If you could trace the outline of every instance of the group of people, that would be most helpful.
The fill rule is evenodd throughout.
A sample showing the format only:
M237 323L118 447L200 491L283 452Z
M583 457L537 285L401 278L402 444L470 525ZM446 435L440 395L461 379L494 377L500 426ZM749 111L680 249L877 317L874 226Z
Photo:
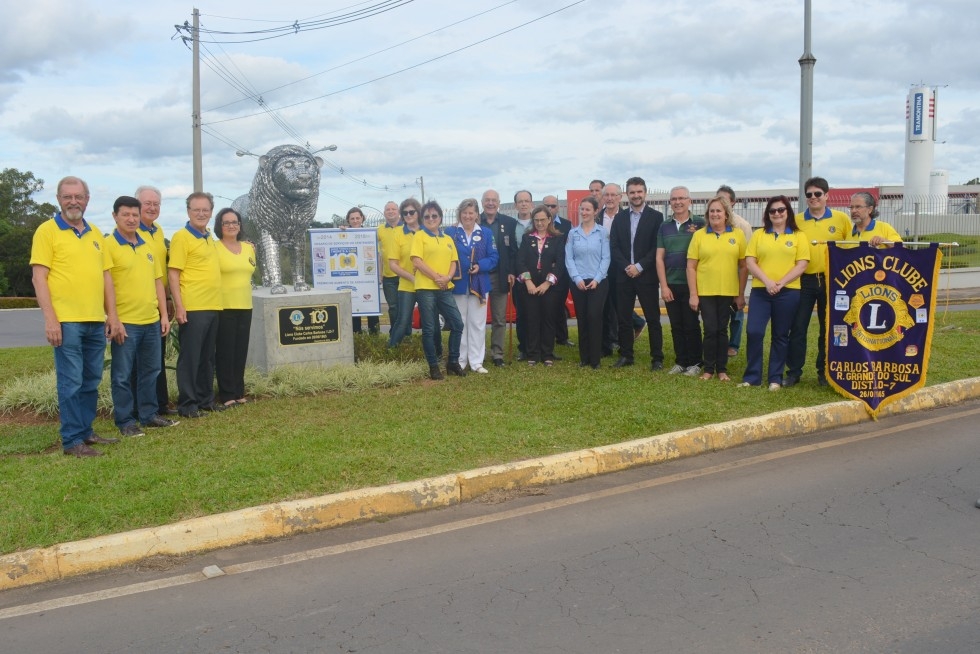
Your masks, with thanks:
M54 347L61 438L64 454L79 457L101 456L93 446L118 443L119 439L100 436L93 430L107 338L111 353L110 374L114 421L122 436L142 436L145 428L166 428L179 424L171 415L189 419L245 403L244 374L252 312L252 276L257 262L252 244L242 240L242 218L233 208L220 209L211 227L214 200L208 193L194 192L186 200L188 222L172 237L168 251L162 228L155 223L161 212L161 191L151 186L140 186L133 196L119 196L113 204L114 230L106 235L84 217L90 198L88 184L76 177L64 177L57 186L58 213L35 231L30 261L36 296L44 318L46 340ZM177 364L178 403L171 409L165 366L165 348L173 317L177 318L179 349ZM171 312L167 300L168 292L173 304ZM217 397L213 390L217 372Z
M392 327L388 345L394 347L411 332L412 309L418 303L426 358L432 379L442 379L440 314L450 333L446 373L463 376L466 369L485 374L485 302L491 306L490 356L494 366L504 366L504 337L509 302L516 310L518 361L551 367L557 359L555 344L574 345L568 338L564 304L570 291L578 323L579 366L599 369L602 357L618 352L615 369L634 365L634 341L648 325L651 371L664 369L663 335L659 317L661 299L665 305L673 343L674 364L666 373L729 381L727 361L738 354L743 326L747 334L746 367L740 386L762 386L774 390L800 382L805 364L809 323L816 304L820 334L826 330L826 242L840 240L865 241L880 248L902 240L894 229L878 219L875 197L862 191L851 198L851 216L827 207L829 184L818 176L804 183L807 209L797 214L786 196L770 197L763 214L763 227L756 229L734 211L735 190L724 184L707 204L704 217L693 215L689 189L681 185L670 190L670 217L647 205L647 185L641 177L626 182L627 207L621 209L622 187L593 179L578 209L578 225L558 215L558 198L547 195L537 207L529 190L514 194L515 218L499 212L499 193L489 189L482 196L482 211L474 198L463 200L458 209L459 225L442 228L442 209L433 201L423 206L413 198L384 206L385 222L378 229L384 267L383 287ZM818 383L824 386L825 340L821 336L815 361ZM767 371L763 377L763 344L767 328L771 333ZM633 309L638 302L645 316L656 317L646 322ZM752 275L746 319L745 288Z
M458 224L444 228L442 206L413 199L386 203L377 235L383 263L382 286L390 321L389 348L411 334L413 309L418 305L424 351L431 379L443 379L440 315L449 333L445 374L464 376L466 369L485 375L487 303L491 318L490 351L492 366L502 366L509 304L515 308L519 361L550 368L558 358L555 344L574 345L568 338L565 300L570 291L577 317L579 366L598 369L602 357L618 352L615 369L634 365L634 342L647 326L652 371L665 368L659 301L664 302L673 339L674 364L666 373L729 381L727 360L738 353L743 323L747 325L747 361L741 386L762 386L774 390L799 383L805 363L809 322L816 305L820 334L826 333L827 241L863 241L878 248L902 241L893 227L879 220L874 196L863 192L852 195L849 215L827 208L829 184L818 176L804 183L807 208L797 215L785 195L768 199L761 228L755 230L733 211L735 191L723 185L707 204L704 218L692 215L690 191L681 185L670 190L670 219L647 204L647 185L640 176L626 181L627 207L621 208L622 188L594 179L579 205L577 226L559 215L558 198L550 194L537 206L528 190L515 193L516 218L499 213L500 195L492 189L458 204ZM242 238L242 216L232 208L221 209L210 226L215 203L209 193L195 192L186 198L187 224L173 235L168 252L162 228L155 224L161 209L160 191L143 185L131 196L119 196L113 206L114 231L105 235L84 218L90 192L84 180L66 176L57 186L58 213L35 231L30 264L47 340L54 348L62 445L65 454L81 457L101 455L92 445L119 442L93 432L106 340L110 340L113 419L123 436L142 436L145 427L174 427L174 416L190 419L245 403L244 374L252 312L252 276L257 265L254 247ZM164 355L172 316L178 324L177 407L170 409ZM824 384L825 338L820 337L815 365L818 383ZM365 214L353 207L346 215L347 226L363 227ZM763 377L763 343L767 327L771 332L768 366ZM746 320L744 313L747 275L753 275ZM380 332L378 317L368 319L369 331ZM648 322L633 310L638 302Z

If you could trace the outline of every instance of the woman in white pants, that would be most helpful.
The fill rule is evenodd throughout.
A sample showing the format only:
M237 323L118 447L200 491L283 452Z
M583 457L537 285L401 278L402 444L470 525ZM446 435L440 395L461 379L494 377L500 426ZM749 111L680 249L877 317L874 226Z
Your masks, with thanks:
M479 206L476 199L469 198L462 201L457 210L458 224L445 229L446 234L453 239L459 258L460 279L454 280L453 295L464 324L460 351L459 366L464 369L468 366L476 373L484 374L488 372L484 365L486 342L486 302L490 287L489 271L497 267L499 258L492 232L479 224Z

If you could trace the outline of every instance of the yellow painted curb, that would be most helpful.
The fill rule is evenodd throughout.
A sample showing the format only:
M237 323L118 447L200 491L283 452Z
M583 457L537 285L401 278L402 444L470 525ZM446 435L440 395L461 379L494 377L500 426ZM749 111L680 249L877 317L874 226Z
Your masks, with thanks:
M285 502L281 502L283 536L326 529L358 521L388 517L459 503L459 488L456 475L446 475L441 477L345 492L321 497Z
M856 401L842 401L816 407L790 409L763 416L716 424L575 452L565 453L420 480L256 507L149 528L0 556L0 590L48 582L130 564L154 555L180 555L242 544L247 542L331 528L359 521L390 517L471 500L490 491L554 484L644 465L648 465L768 439L805 434L870 420L862 404ZM881 417L947 406L980 397L980 377L925 388L882 408Z
M458 473L460 500L465 502L485 494L492 490L507 490L532 486L556 484L597 474L596 459L589 450L584 450L494 466Z

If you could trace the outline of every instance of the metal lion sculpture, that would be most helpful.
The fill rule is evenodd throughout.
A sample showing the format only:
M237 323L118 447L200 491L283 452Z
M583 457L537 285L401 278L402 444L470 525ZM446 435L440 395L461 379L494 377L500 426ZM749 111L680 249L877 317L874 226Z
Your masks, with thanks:
M273 148L264 156L259 157L259 165L249 193L234 200L232 207L240 213L244 221L253 221L260 231L259 247L263 270L263 285L269 287L272 294L284 294L288 291L283 283L279 254L279 245L292 248L293 285L296 292L308 291L312 288L305 280L306 233L315 216L317 207L322 159L311 154L303 147L292 145L281 145Z

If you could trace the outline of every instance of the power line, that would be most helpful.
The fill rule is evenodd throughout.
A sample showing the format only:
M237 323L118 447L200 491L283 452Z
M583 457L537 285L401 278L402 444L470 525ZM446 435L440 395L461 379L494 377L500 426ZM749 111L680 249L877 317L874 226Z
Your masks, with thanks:
M337 65L327 69L299 79L261 92L263 96L293 85L301 83L362 61L421 39L480 17L514 3L519 0L508 0L508 1L486 10L457 21L387 47ZM215 111L241 102L248 98L234 101L201 112Z
M330 97L374 83L426 65L495 39L561 12L586 1L587 0L578 0L558 9L518 25L477 41L418 63L375 78L315 97L278 107L276 110L287 109ZM239 120L256 116L261 114L257 113L250 114L202 123L211 125Z
M370 7L328 19L317 20L301 23L297 20L290 24L268 29L236 32L198 28L198 43L251 43L294 35L302 31L310 31L331 28L382 14L414 1L415 0L387 0ZM175 25L175 38L179 37L185 41L193 40L191 25L187 21L182 25ZM207 34L213 37L226 36L237 36L256 35L255 38L243 39L220 39L214 38L207 40L201 39L201 34Z

